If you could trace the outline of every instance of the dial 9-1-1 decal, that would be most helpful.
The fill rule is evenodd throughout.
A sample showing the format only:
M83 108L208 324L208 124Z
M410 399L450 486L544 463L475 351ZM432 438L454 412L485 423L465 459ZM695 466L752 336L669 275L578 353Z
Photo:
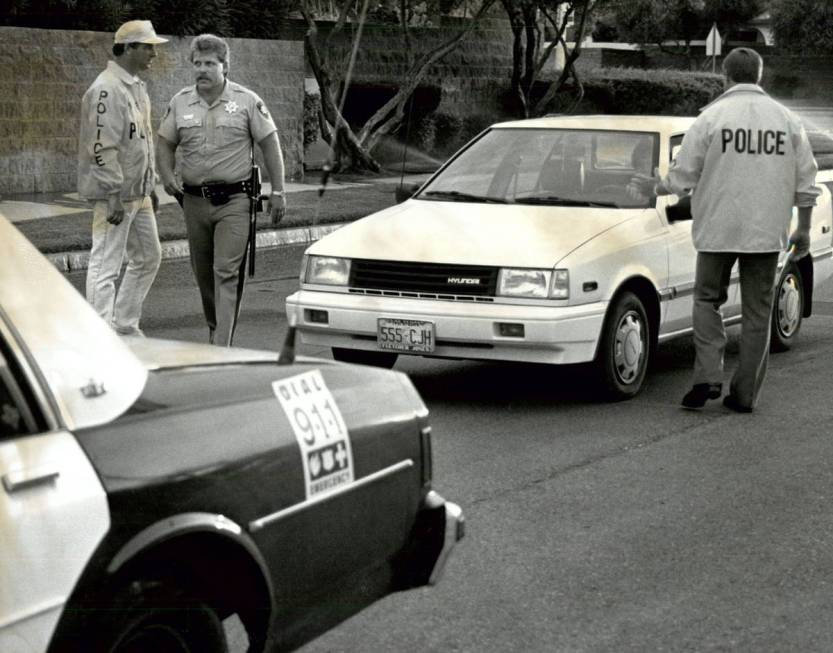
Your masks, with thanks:
M273 382L273 390L290 422L300 449L303 465L307 499L319 497L339 489L354 480L353 463L349 434L341 413L319 370L312 371Z

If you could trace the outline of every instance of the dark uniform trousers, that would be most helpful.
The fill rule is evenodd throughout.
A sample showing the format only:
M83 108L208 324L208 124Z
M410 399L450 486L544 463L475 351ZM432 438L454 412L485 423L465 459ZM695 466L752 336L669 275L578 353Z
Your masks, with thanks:
M217 345L231 346L241 304L245 278L244 269L247 248L249 224L249 197L244 193L231 195L227 204L215 206L206 199L188 194L184 196L183 207L189 244L191 265L200 291L204 313L210 332L211 342Z
M727 300L731 270L736 260L739 266L742 312L739 363L730 385L730 391L742 406L755 407L767 371L770 340L771 314L778 257L778 252L757 254L699 252L697 257L693 312L693 321L695 350L694 383L723 383L723 357L727 340L720 308Z

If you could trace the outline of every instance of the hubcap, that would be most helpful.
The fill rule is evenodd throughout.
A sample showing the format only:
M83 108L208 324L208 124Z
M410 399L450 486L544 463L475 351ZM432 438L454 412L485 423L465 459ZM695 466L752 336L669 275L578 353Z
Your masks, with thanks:
M788 337L792 336L797 329L801 318L801 298L797 280L794 274L788 274L779 289L777 301L777 322L779 330L783 336Z
M634 311L629 311L621 317L615 333L614 363L617 374L622 383L629 384L633 382L638 378L643 364L645 352L644 333L644 327L638 313Z

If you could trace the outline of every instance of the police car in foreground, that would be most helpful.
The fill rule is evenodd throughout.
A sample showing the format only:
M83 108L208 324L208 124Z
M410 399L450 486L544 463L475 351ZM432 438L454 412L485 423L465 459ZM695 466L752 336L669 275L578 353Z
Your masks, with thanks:
M296 321L303 343L330 346L336 359L391 367L399 355L411 355L560 364L594 362L605 394L612 399L630 398L640 390L656 344L690 333L696 254L691 241L691 214L675 196L638 200L629 197L625 188L635 171L649 173L657 166L664 175L694 118L651 116L577 116L541 118L493 125L456 154L407 201L340 228L306 250L300 290L286 299L287 314ZM810 315L813 289L833 274L831 195L825 186L813 213L811 256L790 265L780 279L773 314L773 348L785 349L794 341L803 319ZM740 321L739 283L735 272L724 314L727 324ZM819 175L819 181L833 179L827 170ZM829 148L830 138L814 141Z
M293 647L388 593L435 582L464 525L461 510L432 490L431 435L427 410L408 378L401 373L309 359L278 365L276 353L228 349L158 340L133 340L133 351L104 324L84 300L11 224L0 216L0 633L0 651L11 653L50 651L224 651L227 630L252 651Z

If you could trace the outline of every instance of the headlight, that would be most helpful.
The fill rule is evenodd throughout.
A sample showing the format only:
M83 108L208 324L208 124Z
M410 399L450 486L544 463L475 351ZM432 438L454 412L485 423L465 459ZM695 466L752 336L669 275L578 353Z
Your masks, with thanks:
M514 269L510 268L502 268L499 273L497 294L501 296L545 299L549 297L559 299L569 299L569 275L567 270Z
M315 256L310 256L308 261L306 279L306 283L315 284L338 285L347 285L349 280L350 268L350 260L343 258Z

